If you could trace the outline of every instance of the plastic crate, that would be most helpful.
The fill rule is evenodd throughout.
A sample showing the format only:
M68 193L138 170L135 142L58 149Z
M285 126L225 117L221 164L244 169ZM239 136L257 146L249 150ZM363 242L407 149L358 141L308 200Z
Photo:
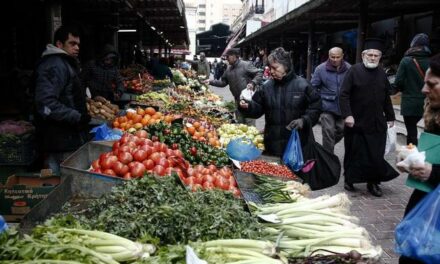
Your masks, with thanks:
M35 138L33 134L27 134L22 136L12 139L8 141L3 141L0 145L0 165L28 165L32 163L36 157Z

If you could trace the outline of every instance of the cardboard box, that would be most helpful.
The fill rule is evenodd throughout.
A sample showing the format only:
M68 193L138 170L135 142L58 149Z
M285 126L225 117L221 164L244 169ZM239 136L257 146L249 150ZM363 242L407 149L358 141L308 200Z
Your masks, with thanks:
M26 214L31 210L31 208L47 197L50 192L54 189L54 187L60 183L60 178L57 176L50 176L46 174L48 173L43 171L40 173L25 173L12 175L7 180L6 184L0 186L0 214L9 222L19 222L23 217Z

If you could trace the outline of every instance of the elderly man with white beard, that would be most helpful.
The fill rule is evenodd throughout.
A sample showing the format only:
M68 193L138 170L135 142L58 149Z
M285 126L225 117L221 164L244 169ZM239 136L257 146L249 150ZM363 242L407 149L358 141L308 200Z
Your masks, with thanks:
M399 175L385 160L384 156L387 132L387 127L394 126L395 115L393 109L389 93L390 89L390 84L383 69L379 64L382 54L383 45L381 39L366 39L362 56L362 62L352 66L347 73L341 87L340 102L341 114L345 122L344 138L345 150L344 164L345 182L345 189L349 191L355 191L354 183L367 183L367 189L373 195L379 197L383 195L379 183L393 179Z

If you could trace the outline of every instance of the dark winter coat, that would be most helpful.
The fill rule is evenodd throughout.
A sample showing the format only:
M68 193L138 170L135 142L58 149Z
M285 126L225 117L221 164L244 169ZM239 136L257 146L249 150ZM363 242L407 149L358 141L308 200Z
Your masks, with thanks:
M64 152L73 151L85 143L86 137L87 127L81 126L81 117L87 114L85 91L82 86L78 75L79 71L79 66L75 58L71 57L61 49L49 44L43 53L41 61L37 67L36 72L35 100L36 112L36 125L43 151L50 152Z
M240 97L241 91L245 89L248 83L252 82L256 86L260 85L262 78L262 71L253 66L251 62L243 61L239 59L232 65L228 66L228 67L222 76L220 80L211 80L208 84L219 87L224 87L228 85L236 101L238 102Z
M241 109L246 116L252 118L258 118L265 114L265 120L264 141L266 150L269 154L278 156L282 155L292 132L285 128L291 121L299 118L303 118L307 124L312 126L317 123L321 110L321 103L320 96L307 80L290 72L281 81L269 80L263 84L263 85L254 95L248 109ZM300 136L303 137L300 129Z
M353 116L355 121L353 129L354 132L370 133L383 132L387 130L387 121L395 121L395 116L389 93L390 89L390 84L382 67L378 67L374 69L367 69L361 62L352 66L347 73L343 82L341 89L340 100L341 114L343 118Z
M424 74L429 66L429 60L430 52L422 49L410 49L406 56L402 58L396 76L394 84L398 90L402 92L401 105L401 114L404 116L417 116L421 117L423 113L424 96L421 91L424 84L424 79L419 72L413 60L414 58L420 66Z
M117 65L119 58L118 54L114 47L110 45L106 45L96 61L92 61L84 66L81 75L82 82L85 87L89 87L92 97L101 96L109 100L114 101L114 95L117 94L120 96L124 92L124 88L121 75L120 74ZM106 65L103 61L106 56L110 54L114 56L114 61L112 65Z
M318 89L322 102L322 111L326 112L330 112L336 115L340 115L339 99L340 89L345 76L348 70L351 66L348 62L342 61L341 67L338 69L335 67L327 60L327 61L317 66L317 67L311 80L311 83L314 88Z

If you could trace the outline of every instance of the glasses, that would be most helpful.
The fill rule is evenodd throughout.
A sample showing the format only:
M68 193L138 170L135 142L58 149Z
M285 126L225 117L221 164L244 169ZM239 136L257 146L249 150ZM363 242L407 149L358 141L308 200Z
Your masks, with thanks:
M378 54L366 53L365 55L370 58L377 58L381 56L382 55Z

